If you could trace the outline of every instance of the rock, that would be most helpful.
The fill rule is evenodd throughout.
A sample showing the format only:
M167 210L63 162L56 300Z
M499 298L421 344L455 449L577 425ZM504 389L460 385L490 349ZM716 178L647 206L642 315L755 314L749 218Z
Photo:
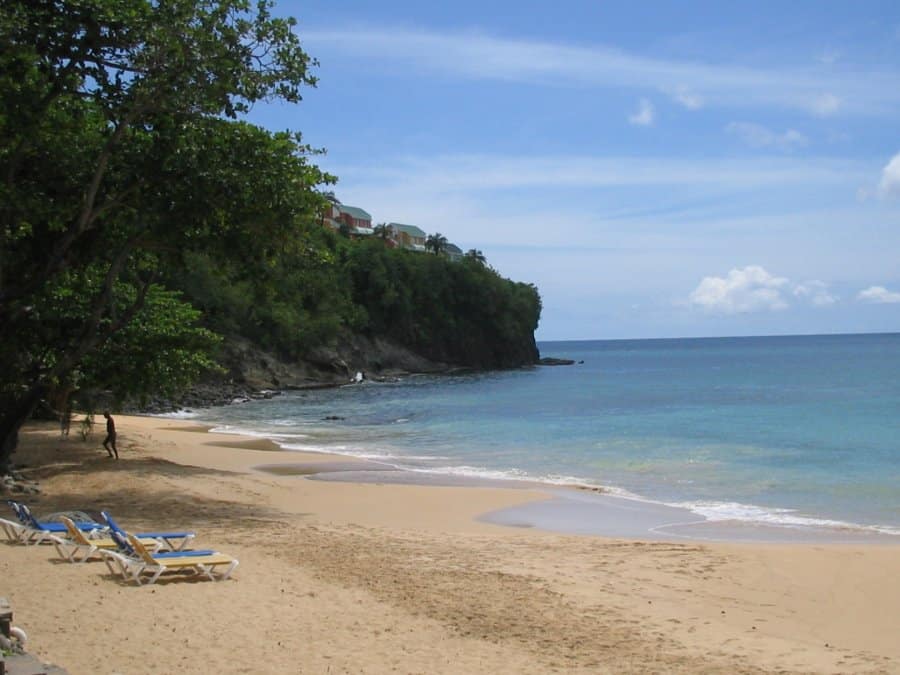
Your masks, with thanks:
M572 365L576 362L571 359L564 359L549 357L543 357L538 362L539 365L550 366L555 366Z

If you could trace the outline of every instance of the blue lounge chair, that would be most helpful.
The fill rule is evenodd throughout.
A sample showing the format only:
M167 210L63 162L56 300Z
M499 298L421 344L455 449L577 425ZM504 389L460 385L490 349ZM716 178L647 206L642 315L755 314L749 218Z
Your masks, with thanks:
M154 539L158 541L170 551L176 552L184 550L189 543L195 538L195 533L188 531L174 532L158 532L136 533L134 535L141 539ZM127 533L121 528L107 511L101 511L101 516L111 531L119 532L123 537L127 537Z
M24 543L36 545L48 541L56 542L59 538L67 532L65 524L58 522L46 522L38 521L27 505L11 500L7 501L26 530L19 539ZM106 528L100 524L95 522L83 522L74 523L78 529L91 535Z

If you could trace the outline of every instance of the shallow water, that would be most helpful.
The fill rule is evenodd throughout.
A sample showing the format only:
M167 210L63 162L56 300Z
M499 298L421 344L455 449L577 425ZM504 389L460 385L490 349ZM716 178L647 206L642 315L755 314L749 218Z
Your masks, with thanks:
M801 528L810 526L900 535L900 334L541 343L541 354L584 361L575 365L458 376L416 376L397 383L366 383L335 389L287 393L275 399L195 412L196 418L229 430L272 438L287 448L341 453L381 461L417 472L606 486L615 494L682 508L713 521L735 521Z

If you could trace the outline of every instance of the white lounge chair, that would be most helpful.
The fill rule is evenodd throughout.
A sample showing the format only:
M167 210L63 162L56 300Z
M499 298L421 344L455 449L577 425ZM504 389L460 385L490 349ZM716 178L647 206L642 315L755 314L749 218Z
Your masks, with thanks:
M146 581L148 585L154 583L165 572L182 572L187 571L214 581L228 579L239 563L237 559L222 553L214 553L206 555L192 555L181 553L170 553L155 558L139 539L133 535L128 535L128 541L140 558L128 563L133 580L140 586L143 576L150 576Z

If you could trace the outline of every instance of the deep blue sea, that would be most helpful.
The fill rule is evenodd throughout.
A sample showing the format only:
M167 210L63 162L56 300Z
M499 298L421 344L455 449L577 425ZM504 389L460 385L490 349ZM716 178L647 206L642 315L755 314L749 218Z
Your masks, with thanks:
M269 437L289 448L325 451L375 459L416 471L602 486L629 497L685 507L710 519L856 528L900 535L900 334L855 335L557 342L539 344L542 355L575 359L577 365L455 376L413 376L394 383L371 382L327 390L291 392L270 400L194 412L197 418L225 430Z

